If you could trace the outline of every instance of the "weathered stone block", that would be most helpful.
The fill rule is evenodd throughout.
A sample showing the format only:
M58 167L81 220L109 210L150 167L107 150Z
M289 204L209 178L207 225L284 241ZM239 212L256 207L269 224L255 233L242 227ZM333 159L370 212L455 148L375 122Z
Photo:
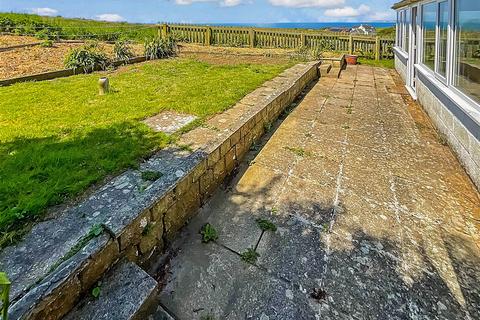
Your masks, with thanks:
M123 254L127 260L136 263L139 259L139 255L140 253L137 245L133 245L126 249Z
M163 241L162 237L163 233L163 224L160 222L153 222L143 231L141 239L139 245L140 254L145 255L149 253L156 247L163 248Z
M101 278L103 274L117 259L119 255L119 246L117 241L112 239L108 241L108 242L103 249L102 249L97 253L91 256L87 262L86 266L82 270L79 275L79 279L82 287L82 291L88 290L91 287Z
M164 214L173 203L174 203L175 199L175 195L174 191L170 191L166 193L165 193L163 197L150 209L151 213L151 217L152 221L160 221L162 218Z
M192 190L185 195L173 206L168 210L165 216L165 229L168 240L172 240L176 234L188 221L200 206L200 195L197 190Z
M229 173L235 168L237 160L236 162L236 160L235 147L234 147L230 149L225 156L225 165L227 173Z
M224 158L222 158L214 165L213 170L214 179L215 183L218 183L224 179L226 175L225 164Z
M455 119L453 130L454 135L455 135L458 140L466 150L469 146L469 141L468 132L466 128L461 124L459 120Z
M240 141L241 137L241 129L239 129L233 133L230 138L230 148L234 146Z
M192 178L192 181L195 182L199 181L199 178L204 174L207 169L207 159L203 160L199 163L197 165L193 170L191 174Z
M75 277L73 277L51 293L51 299L45 299L33 310L29 319L42 320L47 320L51 319L53 320L60 319L72 309L80 297L81 289L81 285L79 279Z
M217 149L213 151L208 155L207 160L207 164L208 168L213 168L214 165L219 161L220 157L220 148L217 148Z
M151 215L150 210L146 210L140 214L130 225L128 225L119 237L120 251L122 251L131 246L138 244L140 240L141 234L146 226L152 221L150 221Z
M202 196L209 196L214 188L214 185L213 180L214 182L213 173L213 169L208 169L200 178L200 192Z

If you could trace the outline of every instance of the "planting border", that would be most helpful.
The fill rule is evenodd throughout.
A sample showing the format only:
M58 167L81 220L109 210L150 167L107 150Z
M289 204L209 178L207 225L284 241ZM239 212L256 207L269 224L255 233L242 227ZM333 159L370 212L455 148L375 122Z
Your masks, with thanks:
M74 75L81 74L89 73L82 70L76 69L64 69L42 73L31 75L18 77L2 80L0 80L0 86L7 86L22 82L50 80L58 78L66 77ZM129 59L125 61L114 61L112 64L116 67L120 66L124 64L133 64L147 61L146 56L137 56ZM95 71L100 71L100 68L95 68L94 72Z
M187 147L173 147L162 150L140 166L139 170L129 170L96 191L87 199L72 208L67 208L57 219L38 223L22 242L0 253L0 268L8 273L12 281L12 305L10 315L12 319L59 319L71 310L81 297L100 279L102 275L122 257L126 257L131 261L142 264L155 252L163 252L168 244L237 165L253 144L258 141L268 127L308 84L319 76L318 70L319 62L295 65L246 96L232 108L210 119L205 126L199 127L182 136L179 143ZM161 172L161 178L146 185L140 174L146 170ZM96 226L102 226L98 235L91 230L99 230ZM52 261L52 256L61 258L56 261Z

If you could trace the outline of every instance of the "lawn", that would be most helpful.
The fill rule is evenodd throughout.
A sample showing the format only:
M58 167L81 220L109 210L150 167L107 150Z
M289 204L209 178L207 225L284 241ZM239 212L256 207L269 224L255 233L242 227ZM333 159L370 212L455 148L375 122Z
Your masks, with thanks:
M359 64L363 65L367 65L377 67L393 69L395 68L395 63L394 59L389 59L375 60L362 58L360 57L358 61Z
M278 64L212 64L184 58L176 58L145 63L121 68L108 74L114 92L100 97L97 92L98 73L35 83L22 83L7 87L0 87L0 247L5 244L30 221L40 217L49 206L61 203L77 195L93 184L128 167L135 167L139 160L171 142L172 138L162 133L155 133L139 121L163 110L172 110L197 115L202 119L227 109L246 94L287 68L290 63Z

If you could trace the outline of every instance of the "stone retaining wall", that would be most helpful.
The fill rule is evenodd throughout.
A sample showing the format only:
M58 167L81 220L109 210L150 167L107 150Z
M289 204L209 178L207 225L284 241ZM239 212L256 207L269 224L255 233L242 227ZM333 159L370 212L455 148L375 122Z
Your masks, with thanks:
M125 256L130 260L141 264L154 253L163 252L168 243L189 220L212 193L234 169L238 162L262 135L266 129L309 83L318 77L318 62L296 65L243 98L237 105L207 121L205 125L189 132L182 136L177 146L162 150L140 165L139 170L130 170L112 180L78 205L67 209L57 219L40 223L25 238L23 242L0 253L0 268L8 273L12 281L12 296L14 303L10 310L11 319L59 319L69 311L77 302L119 258ZM160 172L162 177L153 182L142 181L141 172L146 170ZM100 235L85 239L94 226L102 225L103 231ZM86 241L85 245L78 250L78 244Z

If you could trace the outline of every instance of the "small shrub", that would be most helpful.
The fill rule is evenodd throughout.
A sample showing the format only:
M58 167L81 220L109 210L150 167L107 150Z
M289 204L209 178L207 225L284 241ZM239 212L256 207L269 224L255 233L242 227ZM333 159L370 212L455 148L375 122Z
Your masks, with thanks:
M94 70L97 66L104 70L107 68L110 62L106 54L100 48L96 42L92 42L80 47L72 49L67 56L65 60L65 67L75 69L82 68L85 72L89 72Z
M207 223L201 229L200 233L202 236L202 242L207 243L211 241L216 241L218 238L218 233L214 227L211 224Z
M260 255L252 248L248 248L246 251L241 254L241 259L246 262L252 264L254 264L257 260Z
M176 40L172 36L165 39L157 37L145 42L145 55L148 60L167 58L176 55L178 49Z
M53 43L54 44L52 40L47 40L43 41L40 45L40 46L45 48L52 47L53 47Z
M259 218L255 220L262 231L271 231L275 232L277 229L277 227L270 221L266 219Z
M35 33L35 37L41 40L53 40L57 38L58 37L58 33L50 30L51 29L42 29Z
M133 53L130 45L128 41L122 40L120 40L115 42L114 49L114 54L116 59L121 61L125 61L133 57Z

